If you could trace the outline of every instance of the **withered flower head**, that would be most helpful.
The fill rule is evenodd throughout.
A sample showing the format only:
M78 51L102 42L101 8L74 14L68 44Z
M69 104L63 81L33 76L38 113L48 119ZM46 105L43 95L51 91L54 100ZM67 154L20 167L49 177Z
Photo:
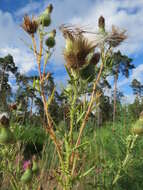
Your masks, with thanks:
M77 28L73 28L61 26L63 27L60 28L62 32L64 37L66 40L66 46L64 50L64 57L67 63L67 67L74 70L78 70L83 67L86 63L86 59L89 53L94 50L95 46L90 42L89 41L84 35L83 37L82 31Z
M116 47L127 38L127 35L125 33L127 32L125 30L121 31L118 29L114 27L116 26L112 26L112 30L111 34L109 34L107 41L108 41L111 47Z
M22 28L30 35L35 35L33 34L37 32L38 24L36 20L35 20L33 16L31 21L30 18L28 15L25 15L24 18L24 20L22 24Z
M98 25L99 29L101 29L105 31L105 20L103 16L100 16L98 20Z
M0 114L0 123L5 127L9 127L9 118L8 114L4 112L5 113Z
M10 110L16 110L17 108L17 104L15 103L13 103L9 105Z
M108 32L100 33L100 32L95 34L94 41L98 46L102 46L103 44L107 44L111 47L116 47L127 38L127 35L125 34L126 32L127 31L123 30L122 31L117 28L116 29L113 25L112 28L112 30Z

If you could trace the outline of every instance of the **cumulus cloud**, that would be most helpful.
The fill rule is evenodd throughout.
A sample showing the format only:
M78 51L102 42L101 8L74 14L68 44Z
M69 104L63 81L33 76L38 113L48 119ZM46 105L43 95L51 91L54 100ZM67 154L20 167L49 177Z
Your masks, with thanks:
M10 54L14 57L14 61L16 65L19 69L20 72L23 73L27 73L31 71L31 70L35 70L35 63L34 58L32 54L24 50L22 52L21 49L17 48L11 48L7 47L5 48L0 48L0 54L2 57L7 55Z
M97 24L99 16L102 15L106 18L106 22L107 30L110 30L111 26L114 25L127 30L128 40L120 46L122 52L129 55L134 57L138 56L142 53L143 47L143 21L142 17L143 13L143 0L130 1L132 0L109 0L111 1L103 0L80 0L77 4L77 0L61 0L63 1L51 0L53 1L46 0L41 1L33 1L18 9L14 15L0 11L0 42L0 55L6 54L8 51L14 56L16 64L20 66L20 70L24 72L28 72L35 68L35 66L32 53L26 50L24 46L23 42L20 41L20 37L27 37L20 28L20 24L16 24L14 20L14 16L21 20L23 15L26 13L39 15L38 14L45 9L50 2L54 4L54 9L52 15L53 22L50 28L56 28L57 30L56 45L54 55L51 60L51 61L54 66L54 72L60 71L63 67L64 60L63 59L62 53L64 45L64 40L61 33L58 30L59 25L65 23L69 23L78 24L82 26L87 26L89 29L94 31L97 30ZM134 69L129 79L121 80L118 85L120 87L127 85L134 78L138 78L141 82L141 74L143 70L143 66L139 65L136 69Z
M99 16L102 15L106 18L106 22L107 30L111 29L111 26L114 25L127 30L128 38L125 43L123 43L120 47L123 53L130 55L135 54L137 55L141 53L143 48L143 21L142 17L143 13L143 1L141 0L132 1L128 0L123 1L121 0L109 0L111 1L103 0L98 0L94 1L90 0L85 0L79 1L80 6L78 6L76 0L68 0L70 1L62 0L64 1L51 0L54 6L54 10L52 14L53 23L51 27L58 29L59 25L63 23L71 23L78 24L84 26L89 26L89 29L95 31L97 30L97 25ZM41 2L34 1L28 4L17 11L17 15L21 15L25 13L38 14L45 9L50 2L49 0L45 0ZM55 51L55 58L54 63L58 65L58 66L62 66L63 61L63 57L61 55L64 44L64 40L58 31L57 40L57 45ZM39 5L39 10L38 8Z
M6 12L7 13L0 11L0 29L1 27L0 34L0 56L6 56L7 54L11 54L14 58L14 60L19 69L21 73L27 73L35 69L36 66L32 52L28 51L27 48L24 43L20 38L24 37L23 41L28 39L26 34L24 35L23 35L24 33L19 25L17 25L13 19L13 17L10 13Z
M32 12L34 12L38 10L39 10L39 9L41 5L41 3L39 2L31 2L27 4L25 4L27 5L19 9L18 10L15 14L15 16L22 16L26 14L28 14Z
M143 64L141 64L136 68L134 69L132 75L131 74L131 79L136 79L142 83L143 83L143 76L142 78L143 72Z
M92 6L88 12L88 13L81 17L82 16L74 16L71 20L71 22L82 25L88 25L92 27L94 31L95 30L97 29L97 25L98 19L100 15L103 15L106 19L107 30L109 30L113 24L114 25L119 27L122 29L127 29L128 39L125 43L121 45L120 50L121 48L124 53L131 54L136 53L140 53L142 52L143 44L143 21L142 17L143 13L143 1L139 0L135 1L125 0L126 1L116 0L117 1L112 0L108 1L104 0L97 0Z

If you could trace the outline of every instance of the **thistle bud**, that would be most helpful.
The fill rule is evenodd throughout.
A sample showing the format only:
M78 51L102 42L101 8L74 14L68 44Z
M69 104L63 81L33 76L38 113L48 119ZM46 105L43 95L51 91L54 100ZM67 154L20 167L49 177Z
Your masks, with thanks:
M23 174L21 178L21 182L24 182L22 183L27 184L31 182L32 178L32 171L30 167L28 167Z
M0 124L5 127L9 127L9 118L8 113L4 112L5 113L0 114Z
M33 173L38 174L39 169L37 161L35 154L32 159L33 162L32 165L33 163L32 168Z
M48 38L46 39L45 43L49 48L53 48L54 47L56 42L55 41L56 30L52 30L54 31L50 32L50 34Z
M44 26L44 27L48 27L51 23L51 18L49 14L43 13L38 19L38 23Z
M53 9L53 5L51 4L49 4L45 11L49 14L51 13Z
M13 134L9 128L2 127L0 133L0 144L4 144L5 145L10 144L14 142L14 138Z
M39 24L44 25L42 26L47 27L51 24L51 20L50 13L51 13L53 9L53 5L51 4L49 4L45 11L41 14L43 15L40 15L40 17L38 19Z
M143 135L143 127L134 127L136 128L132 128L132 132L135 134L139 135Z
M140 118L137 120L132 129L131 128L132 133L136 134L141 135L143 134L143 121L142 114L140 114Z
M103 16L99 16L101 17L98 19L98 22L99 32L105 32L105 20Z

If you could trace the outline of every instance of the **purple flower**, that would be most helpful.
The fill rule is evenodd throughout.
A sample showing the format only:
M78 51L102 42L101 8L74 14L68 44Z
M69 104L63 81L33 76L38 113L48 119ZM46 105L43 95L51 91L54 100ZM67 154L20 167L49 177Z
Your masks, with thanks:
M24 160L23 167L24 171L31 165L31 161L29 160L25 161Z

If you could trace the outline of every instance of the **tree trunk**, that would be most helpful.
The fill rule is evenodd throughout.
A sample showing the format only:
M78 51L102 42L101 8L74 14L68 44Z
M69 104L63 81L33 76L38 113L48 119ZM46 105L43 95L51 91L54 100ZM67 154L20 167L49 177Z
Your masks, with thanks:
M2 80L0 85L1 89L0 88L1 93L2 103L2 110L5 111L7 110L7 105L6 107L7 104L5 91L1 88L3 88L4 77L6 68L4 66L2 73Z
M115 123L116 115L116 100L117 96L116 98L117 92L117 84L118 76L118 72L117 72L114 77L114 99L113 112L113 123Z
M33 105L33 98L32 96L31 102L30 115L30 120L32 117L33 111L32 113Z

